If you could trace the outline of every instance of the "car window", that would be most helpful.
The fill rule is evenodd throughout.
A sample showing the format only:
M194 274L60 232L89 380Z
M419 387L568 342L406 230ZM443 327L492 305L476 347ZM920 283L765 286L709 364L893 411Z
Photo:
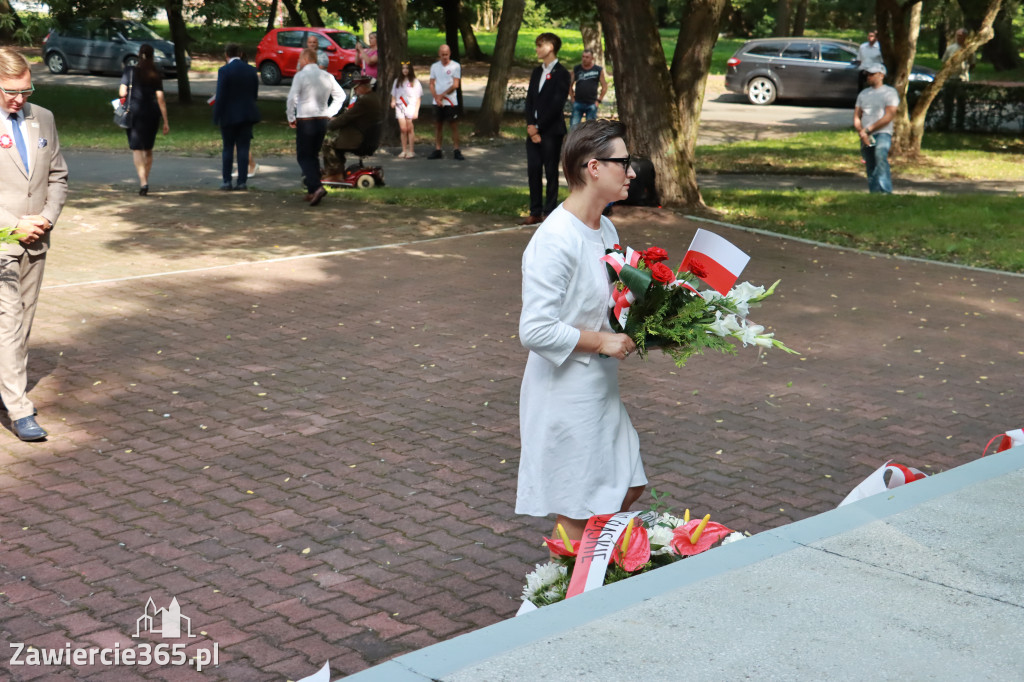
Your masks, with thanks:
M318 44L318 49L324 49L328 47L332 47L333 43L327 38L320 33L307 33L306 41L310 35L316 36Z
M789 43L782 54L782 58L813 60L817 58L815 47L812 43L802 42Z
M356 38L353 34L345 32L333 32L328 34L333 41L342 48L347 49L355 49L356 45Z
M98 41L110 41L114 34L113 27L109 24L102 24L95 27L91 32L90 39Z
M88 39L89 35L89 25L85 22L73 22L66 30L61 32L65 37L80 39Z
M820 47L822 61L827 61L848 63L856 58L856 53L838 45L830 44L822 44Z
M779 56L782 46L778 44L765 44L761 45L756 45L747 50L746 54L775 57Z
M304 47L304 31L280 31L277 35L278 46L300 48Z
M134 21L123 21L117 23L117 28L124 37L129 40L145 42L155 40L162 40L162 38L151 29L145 25Z

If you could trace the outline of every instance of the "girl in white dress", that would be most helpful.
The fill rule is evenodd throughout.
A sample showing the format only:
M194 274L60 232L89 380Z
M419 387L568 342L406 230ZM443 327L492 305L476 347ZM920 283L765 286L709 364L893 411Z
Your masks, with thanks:
M422 87L414 73L413 67L410 62L401 62L401 76L394 81L391 93L391 107L395 110L400 129L402 148L399 158L408 159L414 157L414 139L413 122L417 118L422 97Z
M638 438L619 396L618 366L636 348L629 335L612 332L609 320L609 302L612 285L604 263L599 260L619 240L613 224L601 214L608 203L626 198L633 173L623 138L624 128L620 122L597 120L578 124L566 137L560 157L571 194L538 228L522 256L523 304L519 328L521 342L530 351L520 392L521 446L516 513L538 516L554 514L573 540L580 538L590 515L625 511L641 496L647 482L640 459Z

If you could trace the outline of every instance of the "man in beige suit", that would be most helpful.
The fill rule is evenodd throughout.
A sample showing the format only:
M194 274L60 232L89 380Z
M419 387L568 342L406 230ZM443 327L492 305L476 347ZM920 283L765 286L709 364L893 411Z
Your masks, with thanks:
M60 147L52 113L45 109L26 103L33 90L29 65L20 54L8 47L0 47L0 204L0 228L13 228L17 243L0 243L0 394L11 421L11 430L23 441L43 440L48 434L36 423L34 406L27 396L27 345L42 279L50 232L66 201L68 172Z

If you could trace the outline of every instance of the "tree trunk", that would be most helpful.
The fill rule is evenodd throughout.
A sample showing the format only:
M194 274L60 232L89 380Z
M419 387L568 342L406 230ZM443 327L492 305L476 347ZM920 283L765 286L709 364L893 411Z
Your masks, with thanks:
M580 28L584 49L588 49L592 51L597 64L604 66L605 60L601 22L597 20L591 21L580 21Z
M703 200L700 194L695 169L696 143L706 84L712 58L726 6L728 0L691 0L681 20L679 35L670 73L677 98L680 117L680 143L682 147L684 165L682 183L689 193L686 197L686 204L703 207Z
M895 118L891 154L895 156L908 154L910 149L911 130L906 101L906 96L910 70L916 55L916 47L919 34L922 0L906 0L903 5L897 0L876 0L876 16L878 27L878 37L888 74L887 79L900 95L900 104Z
M480 111L476 123L474 135L488 137L496 137L499 133L505 107L510 69L514 59L515 47L525 8L525 0L503 0L495 45L491 61L487 83Z
M304 26L305 22L298 10L294 0L281 0L285 7L288 14L288 26Z
M628 121L626 144L631 153L651 159L655 169L657 187L663 203L671 205L704 206L693 170L692 158L687 158L685 141L682 135L681 114L650 2L621 3L617 0L596 0L610 56L615 66L615 84L620 120Z
M384 114L381 144L393 146L401 144L398 123L390 108L391 90L392 84L401 74L401 62L407 60L407 0L380 0L377 21L378 45L378 69L377 94L381 99Z
M989 0L989 4L983 17L978 31L968 36L963 48L954 54L937 73L933 81L926 86L915 104L908 131L909 138L906 146L909 154L915 155L920 153L928 109L952 73L980 47L991 40L994 34L993 26L1000 11L1002 0Z
M269 14L266 29L267 32L271 31L275 26L279 4L278 0L271 0Z
M314 27L324 27L324 24L320 14L320 2L317 0L300 0L300 4L306 16L309 26Z
M186 62L186 54L190 39L187 32L187 27L183 15L183 0L166 0L165 9L167 16L172 40L175 46L175 62L180 66L177 70L178 100L180 104L187 105L191 104L192 100L188 69L183 68Z
M1014 36L1012 22L1006 11L1006 7L1002 7L998 13L992 26L994 34L992 39L984 44L981 52L984 59L992 64L997 71L1010 70L1024 65L1024 61L1020 58ZM965 27L972 31L978 31L983 25L988 7L975 0L959 0L959 4L964 16Z
M472 24L469 20L467 12L462 7L460 1L459 20L460 31L465 50L465 58L477 61L486 61L487 57L482 51L478 44Z
M792 35L796 36L803 36L805 31L808 8L808 0L800 0L796 11Z
M790 35L790 4L789 0L776 0L775 25L773 35L778 36L785 37Z

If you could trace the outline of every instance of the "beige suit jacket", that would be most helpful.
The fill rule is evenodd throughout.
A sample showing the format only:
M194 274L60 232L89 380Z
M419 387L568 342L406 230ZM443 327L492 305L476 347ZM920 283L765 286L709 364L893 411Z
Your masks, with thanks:
M25 118L21 126L30 160L31 176L26 172L16 146L12 144L6 148L0 143L0 227L12 227L24 215L41 214L55 226L66 199L67 192L68 168L62 155L53 116L49 110L27 103L24 108ZM21 244L0 244L0 255L20 255L26 252L41 253L48 249L50 239L48 230L41 239L27 247ZM5 133L7 127L0 123L0 134Z

